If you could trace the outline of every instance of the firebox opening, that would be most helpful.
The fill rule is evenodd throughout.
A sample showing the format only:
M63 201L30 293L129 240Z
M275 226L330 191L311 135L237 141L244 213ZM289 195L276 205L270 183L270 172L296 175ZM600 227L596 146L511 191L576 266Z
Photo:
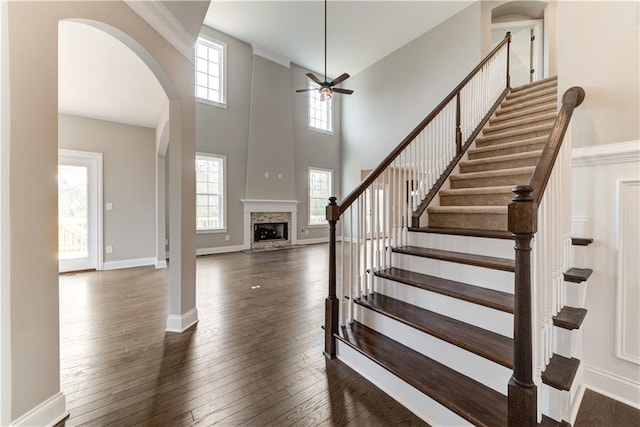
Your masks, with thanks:
M254 223L254 242L264 241L279 240L288 240L288 223Z

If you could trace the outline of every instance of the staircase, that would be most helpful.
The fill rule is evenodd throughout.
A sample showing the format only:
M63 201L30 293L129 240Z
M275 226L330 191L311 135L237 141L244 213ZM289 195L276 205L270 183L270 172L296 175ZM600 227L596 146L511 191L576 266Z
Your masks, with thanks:
M507 206L513 197L512 188L516 185L528 184L556 119L557 91L557 78L553 77L513 89L506 97L492 119L475 141L475 146L468 151L468 158L459 163L459 172L450 176L448 189L444 189L439 192L439 206L431 206L427 209L429 227L436 228L507 231Z
M513 197L513 186L530 184L556 121L557 79L551 78L510 90L458 164L426 211L427 226L410 228L392 239L393 232L382 226L378 238L380 247L359 238L342 244L342 282L338 293L347 296L340 300L341 326L335 333L335 355L432 425L454 425L499 426L514 425L509 409L510 379L514 373L514 315L517 302L514 297L514 276L516 269L513 235L508 229L508 206ZM554 338L553 352L534 379L538 389L539 424L547 426L565 425L577 400L574 382L581 362L574 357L576 337L587 310L566 305L553 318L549 337L568 336L565 340ZM564 282L582 286L592 272L585 268L571 268L564 272ZM396 188L395 175L405 173L397 169L374 188ZM333 199L327 214L334 236L338 207ZM337 315L338 305L329 293L326 316ZM385 215L399 215L392 208L371 216L374 223ZM346 282L355 277L361 292L348 291ZM366 266L363 275L353 274L356 264ZM573 239L575 245L588 245L589 239ZM370 193L371 200L366 206L375 205L376 194ZM390 253L389 262L385 261L388 248Z

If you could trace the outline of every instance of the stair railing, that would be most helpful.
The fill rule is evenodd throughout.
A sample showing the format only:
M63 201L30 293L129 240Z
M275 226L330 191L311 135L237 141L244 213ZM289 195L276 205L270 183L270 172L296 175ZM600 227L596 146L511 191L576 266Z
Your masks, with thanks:
M338 205L332 196L326 210L326 217L329 222L329 290L325 306L325 355L332 360L336 355L336 336L340 324L345 325L354 321L354 299L373 293L374 272L391 266L391 247L406 244L409 226L415 225L414 213L435 194L507 93L509 89L509 50L511 37L508 32L505 37L439 105L347 196ZM336 259L338 251L336 225L341 218L340 264Z
M553 353L553 318L564 305L565 288L563 274L569 266L571 214L571 143L563 141L574 109L583 102L585 94L581 87L572 87L565 92L559 113L529 185L514 187L515 196L508 208L508 228L513 234L515 242L514 333L514 371L508 386L508 408L509 426L516 427L536 426L540 415L537 402L537 384L541 384L541 376Z

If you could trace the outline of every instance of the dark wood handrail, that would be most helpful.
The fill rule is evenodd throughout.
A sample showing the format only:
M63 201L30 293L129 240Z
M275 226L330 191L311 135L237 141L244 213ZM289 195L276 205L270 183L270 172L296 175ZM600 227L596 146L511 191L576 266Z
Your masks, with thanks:
M562 105L546 144L538 164L531 179L530 184L533 190L531 195L536 205L540 204L563 140L574 110L577 107L582 103L585 97L585 91L580 87L576 86L568 89L564 94L562 100Z
M511 38L510 33L507 33L504 39L463 79L425 119L390 153L385 158L380 164L367 175L360 185L350 192L340 203L340 215L342 215L358 198L384 171L397 157L425 128L458 94L483 66L506 44L510 42Z
M513 352L514 370L508 385L508 427L535 427L537 423L537 388L533 380L533 327L531 318L533 310L531 266L531 242L537 231L537 211L555 163L574 109L584 101L585 93L581 87L572 87L563 94L562 105L529 185L516 186L512 189L515 195L508 207L508 229L512 232L515 243L514 314L514 335Z

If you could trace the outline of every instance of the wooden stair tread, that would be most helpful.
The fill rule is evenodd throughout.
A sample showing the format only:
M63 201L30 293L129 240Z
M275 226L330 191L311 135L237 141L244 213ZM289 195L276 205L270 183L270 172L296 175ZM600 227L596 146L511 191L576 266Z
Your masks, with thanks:
M413 227L409 228L409 231L414 232L426 233L441 234L457 235L490 238L513 240L513 234L507 231L489 230L460 229L456 228L431 227Z
M572 245L577 246L587 246L593 243L594 239L592 238L582 238L572 237Z
M555 326L563 328L569 330L579 329L587 313L587 310L583 308L577 308L566 306L564 306L557 315L553 317L553 323Z
M397 342L355 321L350 327L342 327L342 334L336 337L357 351L369 358L424 394L477 426L492 426L507 425L507 397L464 375Z
M564 280L569 282L576 283L580 283L586 281L594 271L592 269L584 268L571 268L566 272L564 274Z
M540 427L571 427L571 424L563 420L564 421L559 422L545 415L542 415L542 419L540 423L537 425Z
M479 206L467 205L465 206L431 206L427 208L427 213L471 214L490 214L507 215L507 206Z
M356 303L408 325L416 329L469 351L508 368L513 369L513 339L478 327L416 306L382 294L374 293L362 298L356 299Z
M388 269L375 272L376 276L395 281L426 290L473 303L505 312L513 314L514 310L514 299L512 294L462 283L446 279L405 270L393 267Z
M511 272L515 272L515 267L514 260L510 259L494 257L436 249L412 246L401 246L403 247L392 248L393 252L452 262L506 271Z
M567 358L558 354L554 354L542 375L542 379L543 383L560 390L569 391L570 389L580 364L580 360L575 358Z

